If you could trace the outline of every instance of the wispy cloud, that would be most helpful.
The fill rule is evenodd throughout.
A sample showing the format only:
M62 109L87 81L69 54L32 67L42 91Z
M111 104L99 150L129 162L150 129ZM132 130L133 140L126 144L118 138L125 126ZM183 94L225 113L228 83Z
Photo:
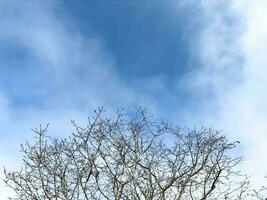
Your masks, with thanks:
M263 177L266 173L266 167L267 154L265 150L267 143L267 126L266 122L267 116L267 97L266 93L267 87L267 80L266 78L267 70L266 66L267 62L266 57L267 49L265 44L267 39L267 30L266 26L267 16L264 11L267 7L266 2L262 1L253 2L249 1L201 1L201 6L204 12L204 19L205 24L200 35L197 49L193 54L199 57L203 67L196 70L186 78L187 82L194 90L200 90L203 97L202 109L201 112L205 111L205 107L209 107L209 112L206 112L205 117L200 120L203 124L208 123L212 126L223 130L228 134L230 138L241 139L242 143L242 153L245 157L245 161L243 165L243 170L253 176L256 185L260 185L264 183Z

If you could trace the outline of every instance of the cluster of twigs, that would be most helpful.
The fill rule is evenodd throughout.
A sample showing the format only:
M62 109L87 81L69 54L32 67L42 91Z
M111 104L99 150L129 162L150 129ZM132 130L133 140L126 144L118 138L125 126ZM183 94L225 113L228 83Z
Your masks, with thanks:
M103 117L103 109L97 109L93 118L88 120L88 126L84 128L72 121L76 131L70 137L63 139L55 139L48 136L47 131L48 126L35 129L36 143L32 144L28 142L21 146L24 157L23 166L20 171L5 171L5 183L14 190L18 199L25 200L53 200L112 199L117 200L121 199L128 200L171 200L240 199L250 199L254 196L249 192L249 182L247 177L239 175L235 170L235 166L240 163L241 158L230 156L229 151L236 146L236 142L231 143L218 131L203 128L196 130L174 128L163 122L158 122L146 114L143 109L138 109L135 116L130 117L121 111L117 112L115 119Z

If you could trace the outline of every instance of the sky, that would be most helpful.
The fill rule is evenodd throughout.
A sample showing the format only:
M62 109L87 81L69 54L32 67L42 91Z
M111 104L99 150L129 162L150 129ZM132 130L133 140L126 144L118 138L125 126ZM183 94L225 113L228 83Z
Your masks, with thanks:
M155 0L132 0L126 1L120 0L106 1L86 0L68 1L55 0L43 1L29 0L25 1L13 0L0 0L0 7L0 165L16 170L20 163L19 144L33 136L31 129L41 124L50 123L49 133L54 136L67 136L72 128L69 120L73 119L82 124L86 124L87 118L97 106L103 106L111 113L120 107L130 111L136 106L142 106L157 117L182 127L210 127L221 130L232 140L239 140L241 143L237 150L245 159L242 165L242 170L250 175L257 185L266 183L263 178L266 173L267 151L265 151L267 143L267 69L266 48L267 36L267 2L263 0L237 0L233 1L223 0ZM0 183L0 199L4 199L12 193ZM0 172L1 180L4 175Z

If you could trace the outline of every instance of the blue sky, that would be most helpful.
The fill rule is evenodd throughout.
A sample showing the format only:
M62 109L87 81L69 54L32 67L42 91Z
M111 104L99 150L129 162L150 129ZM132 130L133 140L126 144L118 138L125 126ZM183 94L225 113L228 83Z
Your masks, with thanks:
M97 106L104 106L110 112L122 107L131 110L138 105L144 106L156 116L181 126L206 126L224 130L230 139L241 140L240 152L247 157L243 168L259 182L267 170L253 165L264 166L267 156L265 152L267 127L265 122L267 117L266 93L267 83L264 76L267 72L265 56L267 49L264 45L267 40L267 16L264 9L267 5L265 1L257 0L256 5L247 1L197 1L193 0L167 1L124 1L120 0L112 1L15 1L2 0L0 4L0 155L0 164L16 168L16 164L19 160L18 147L19 143L32 136L30 129L41 123L49 122L51 135L64 136L70 132L70 118L84 124ZM0 189L3 200L8 191Z
M190 33L190 38L197 37L189 31L196 25L193 29L197 29L197 24L189 13L198 10L190 5L184 9L179 9L179 12L170 12L170 7L174 5L167 2L160 1L153 3L148 1L143 3L136 1L125 3L123 1L107 2L85 1L79 4L70 1L64 4L50 5L53 9L51 14L64 30L68 36L71 43L72 35L76 35L73 42L84 42L79 40L95 40L97 48L101 48L100 57L101 62L108 62L103 65L111 65L112 71L125 86L138 93L145 93L149 92L153 100L157 98L159 103L163 101L171 103L172 99L159 95L156 88L151 89L147 80L152 79L153 82L158 82L168 88L169 92L174 94L172 98L176 101L184 100L189 94L181 88L177 88L177 82L185 74L194 67L192 63L197 62L197 59L190 59L189 51L192 40L188 38ZM1 46L1 60L5 62L1 68L2 75L1 82L5 91L10 98L11 102L14 106L43 106L44 97L55 89L55 82L50 88L44 80L50 76L48 72L44 71L45 64L28 49L22 44L9 38L3 42ZM79 77L80 84L84 85L88 84L91 68L97 68L97 66L90 66L90 63L81 64L74 64L69 67L78 69L71 76ZM44 22L40 19L35 19L33 23L34 28L42 28L42 23L52 23L50 22ZM23 5L30 9L41 9L30 5ZM26 23L23 31L31 31ZM55 37L67 37L57 32ZM78 53L83 50L78 49L74 54ZM64 58L72 62L70 57ZM68 48L74 48L72 43ZM91 48L85 46L76 48ZM142 102L136 102L136 104L142 104ZM44 27L45 31L54 31L48 30ZM142 85L147 84L147 88ZM63 63L60 67L64 68ZM93 92L89 95L94 96ZM69 62L60 60L60 62ZM26 94L25 91L31 92ZM191 16L192 20L188 20ZM9 76L5 76L8 72ZM69 44L62 44L66 46Z
M105 42L106 49L111 52L117 62L119 74L126 79L124 80L133 79L136 77L143 77L160 74L172 77L172 75L184 73L188 59L188 43L186 36L187 29L189 28L187 23L188 14L183 10L176 16L169 11L169 4L163 1L155 1L157 3L132 1L132 3L124 3L121 1L108 3L90 2L85 3L86 6L80 4L72 3L68 5L68 9L74 9L71 13L75 16L74 20L79 23L79 28L84 34L102 38ZM189 13L193 8L188 7Z

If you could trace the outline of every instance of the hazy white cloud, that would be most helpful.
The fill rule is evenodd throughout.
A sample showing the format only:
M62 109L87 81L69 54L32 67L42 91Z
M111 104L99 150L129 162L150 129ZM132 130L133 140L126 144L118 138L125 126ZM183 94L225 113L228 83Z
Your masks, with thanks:
M202 113L206 106L213 109L206 113L204 118L200 120L204 125L208 123L212 126L223 130L232 139L240 139L242 146L242 153L245 157L245 161L242 166L244 171L252 175L256 185L260 185L266 182L263 178L266 173L267 154L266 150L267 142L267 81L266 77L267 71L267 60L266 58L267 48L265 44L267 39L267 15L266 13L267 5L266 1L201 1L201 5L204 13L205 24L199 38L199 45L195 53L201 61L203 67L188 76L187 81L194 90L201 90L204 100Z
M248 156L246 168L258 178L264 176L267 172L265 167L267 162L267 154L266 150L267 142L267 93L267 81L266 77L267 73L267 61L266 56L267 52L267 48L265 44L267 40L267 15L265 11L267 8L267 1L258 1L254 2L248 1L240 1L232 6L243 16L244 26L244 30L242 35L240 35L240 45L244 58L244 62L242 67L243 81L238 87L229 94L227 96L226 100L227 104L223 104L221 114L223 121L226 121L232 127L234 132L238 133L247 139L250 146L244 150ZM234 116L230 114L234 112Z

